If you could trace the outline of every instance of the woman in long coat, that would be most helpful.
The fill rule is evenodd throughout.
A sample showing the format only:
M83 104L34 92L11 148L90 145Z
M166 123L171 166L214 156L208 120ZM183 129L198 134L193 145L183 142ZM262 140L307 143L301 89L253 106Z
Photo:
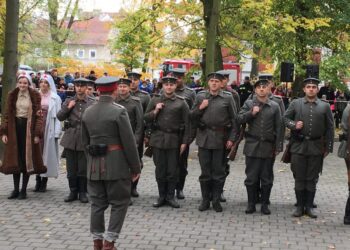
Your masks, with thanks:
M0 168L0 172L13 175L14 189L8 199L26 199L27 194L26 191L30 174L36 174L45 173L47 170L43 163L41 151L39 142L42 135L42 123L41 100L40 94L34 89L30 88L30 77L25 74L19 74L17 82L17 87L9 93L7 100L6 110L2 118L2 123L0 129L0 135L5 145L4 157ZM21 191L19 191L20 176L22 172L23 178Z
M40 79L39 83L40 87L41 103L42 112L44 128L43 133L44 136L41 139L41 148L43 152L43 161L45 166L47 166L47 171L45 174L37 175L36 178L35 192L46 192L47 186L48 177L58 178L59 160L59 154L58 139L61 133L61 125L59 121L56 116L61 108L61 98L57 94L56 86L53 79L50 75L44 74Z

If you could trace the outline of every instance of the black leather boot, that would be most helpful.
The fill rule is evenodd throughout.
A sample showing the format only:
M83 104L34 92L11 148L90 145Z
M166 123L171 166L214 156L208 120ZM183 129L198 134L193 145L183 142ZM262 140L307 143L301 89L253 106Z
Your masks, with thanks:
M176 195L177 199L185 199L185 197L183 191L184 190L176 190Z
M167 191L166 201L168 204L169 205L174 208L179 208L180 206L176 200L175 199L175 191L176 183L168 182Z
M167 183L165 182L157 182L158 186L159 196L158 200L154 203L153 202L153 207L160 207L164 205L165 205L166 201L165 200L167 187Z
M29 181L29 175L27 174L23 174L22 179L22 187L20 193L19 192L18 198L19 200L23 200L27 198L27 191L26 193L28 183Z
M79 180L79 199L81 203L88 203L89 201L87 195L87 179L84 177L80 177Z
M223 209L220 202L220 198L223 188L223 183L214 182L213 184L212 195L213 193L212 206L214 210L214 211L218 212L222 212L223 210Z
M265 215L270 215L271 213L271 212L268 206L269 205L269 201L271 192L271 186L261 186L261 213Z
M311 218L317 218L317 214L316 216L315 212L313 208L313 204L315 195L315 192L306 191L306 201L305 210L305 214Z
M35 187L33 191L35 192L39 192L41 185L41 179L40 175L36 175L36 183Z
M76 177L72 178L68 178L68 180L70 191L69 195L65 197L64 201L66 202L70 202L74 201L78 199L78 178Z
M257 192L257 188L254 184L253 186L246 186L247 191L248 201L247 209L245 211L246 214L251 214L255 212L256 212L256 202Z
M13 177L14 189L8 197L8 199L14 199L18 198L19 194L19 188L20 178L20 174L13 174Z
M350 186L349 189L349 196L347 200L346 208L345 209L344 224L346 225L350 225Z
M205 182L201 181L200 184L202 196L202 200L200 206L198 208L199 211L205 211L209 209L210 207L210 187L208 183L209 182Z
M295 210L292 215L294 216L292 217L302 217L304 214L304 195L305 191L304 190L300 191L301 190L295 190L296 197L297 201L297 205Z
M40 189L39 187L39 192L45 192L47 191L47 187L48 177L42 177L41 180Z
M134 182L132 182L131 189L131 196L134 197L139 197L139 194L137 190L138 179Z

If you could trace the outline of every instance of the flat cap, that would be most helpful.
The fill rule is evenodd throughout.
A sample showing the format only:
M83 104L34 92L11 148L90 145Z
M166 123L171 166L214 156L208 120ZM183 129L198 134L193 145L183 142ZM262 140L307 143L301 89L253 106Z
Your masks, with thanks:
M164 77L161 79L163 84L168 83L176 84L177 78L171 76L168 76Z
M117 83L120 84L125 84L129 86L130 86L131 82L131 80L127 78L120 78Z
M216 79L221 81L225 79L223 78L225 78L223 74L216 72L212 72L211 74L210 72L207 76L208 80L212 79Z
M92 80L84 78L76 78L78 79L74 79L73 82L75 84L86 85L90 83L90 84L95 82L92 81Z
M174 68L170 70L170 75L176 77L183 77L185 75L186 71L185 69L181 68Z
M96 86L106 86L117 83L119 80L119 78L118 77L108 76L104 76L99 78L95 81Z
M127 74L128 78L131 79L140 79L141 78L141 74L140 74L136 72L130 72L128 73Z
M219 70L221 71L217 71L216 73L221 74L226 78L229 78L230 72L229 72L225 70Z
M268 83L270 82L266 79L260 79L258 80L254 83L254 87L266 85L270 84Z
M319 79L310 77L311 78L307 78L303 80L303 85L305 86L307 84L312 84L317 85L321 82L320 81Z

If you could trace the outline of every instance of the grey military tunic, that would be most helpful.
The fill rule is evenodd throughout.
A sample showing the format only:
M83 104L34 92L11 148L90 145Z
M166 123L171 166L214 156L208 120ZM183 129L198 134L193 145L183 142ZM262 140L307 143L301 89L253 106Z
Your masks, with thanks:
M350 105L348 104L344 110L343 113L341 120L341 128L343 133L346 138L348 138L349 124L348 126L349 120ZM338 151L338 157L346 159L349 157L349 154L347 146L347 140L342 140L340 143Z
M188 105L190 109L191 109L194 103L196 95L194 90L191 89L185 86L181 88L177 88L175 91L175 94L183 97Z
M91 105L96 101L86 96L84 100L79 100L76 95L74 97L66 99L56 117L61 121L67 120L69 124L69 128L66 129L60 143L61 146L68 149L78 151L85 151L81 141L81 121L84 111ZM68 109L68 103L73 100L76 101L76 105L72 109Z
M171 98L167 98L163 93L162 95L153 97L147 108L144 118L147 123L155 123L156 128L152 130L152 134L150 140L150 144L152 147L164 149L179 148L180 144L189 144L189 109L183 97L178 96L174 94ZM155 116L153 112L155 108L158 103L163 103L165 104L162 110ZM183 129L183 136L181 139L179 136L180 129Z
M225 93L221 90L219 92L216 96L211 95L209 91L205 90L198 93L195 102L192 112L192 120L196 123L198 128L197 131L196 142L199 147L210 149L223 149L227 140L235 141L238 133L238 125L236 119L236 107L232 95ZM200 105L204 99L209 99L209 104L207 108L203 110L199 110Z
M140 98L129 95L129 96L125 98L125 99L120 96L117 97L116 102L126 108L129 118L132 129L135 135L135 139L137 144L143 143L142 139L143 135L144 127L143 116L143 112L141 104Z
M263 158L274 158L274 151L282 152L283 148L283 134L281 133L282 119L281 113L278 104L273 101L269 99L265 104L259 103L255 95L253 99L249 99L245 102L240 111L238 118L239 123L243 124L244 123L248 123L248 128L246 132L246 137L245 144L243 152L246 156L252 157ZM257 105L260 106L260 110L254 117L251 112L252 108Z
M148 92L140 90L135 90L137 91L132 91L129 93L133 96L138 97L140 98L143 111L143 113L145 113L148 105L151 99L151 98Z
M314 102L308 102L306 98L300 98L292 101L284 115L284 120L286 127L297 133L295 134L304 138L304 140L298 140L292 137L291 153L307 155L323 155L324 151L333 152L334 130L334 125L333 116L329 104L318 99ZM296 125L296 121L303 121L303 127L300 131L296 131L295 127Z

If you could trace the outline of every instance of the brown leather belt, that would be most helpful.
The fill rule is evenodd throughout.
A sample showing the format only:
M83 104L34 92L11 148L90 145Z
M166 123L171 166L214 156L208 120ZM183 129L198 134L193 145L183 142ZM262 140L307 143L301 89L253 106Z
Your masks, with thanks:
M119 144L111 144L109 145L108 146L108 150L107 148L108 152L113 151L123 150L123 146Z

